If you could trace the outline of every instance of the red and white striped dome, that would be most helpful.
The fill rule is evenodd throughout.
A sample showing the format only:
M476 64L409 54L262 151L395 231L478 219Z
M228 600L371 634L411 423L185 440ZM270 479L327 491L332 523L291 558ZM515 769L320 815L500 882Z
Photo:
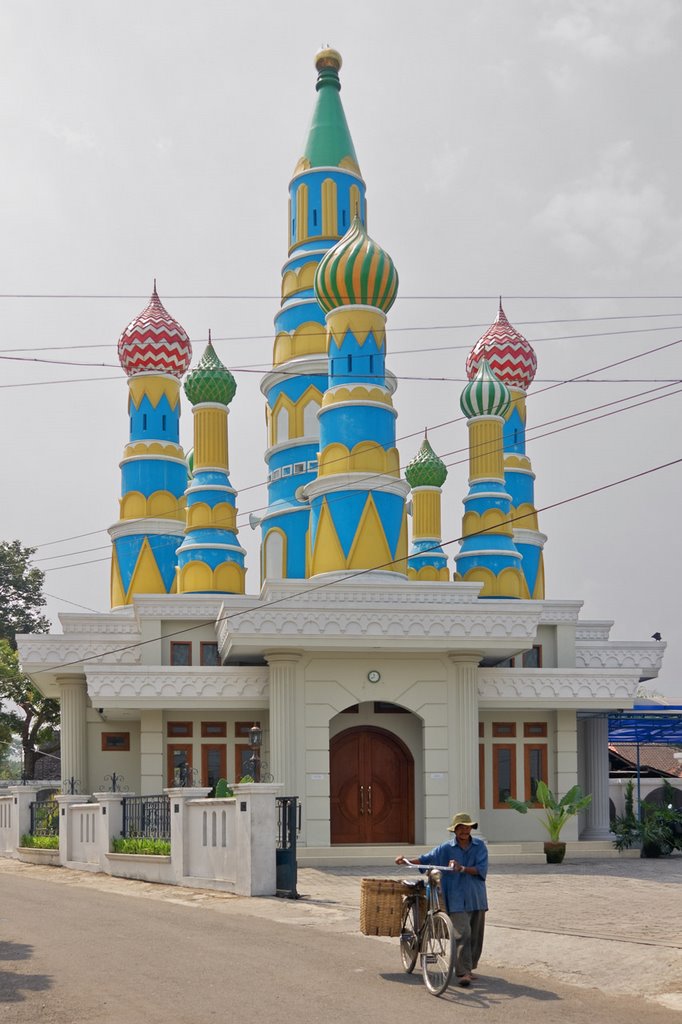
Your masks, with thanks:
M167 373L181 379L191 363L192 349L190 339L182 327L166 310L160 300L154 284L154 290L148 306L123 330L118 342L118 355L120 363L126 374L130 376L145 372Z
M474 378L483 359L487 360L496 377L508 386L518 388L526 391L533 382L537 368L537 357L531 345L509 322L500 302L497 319L477 342L467 357L466 372L470 380Z

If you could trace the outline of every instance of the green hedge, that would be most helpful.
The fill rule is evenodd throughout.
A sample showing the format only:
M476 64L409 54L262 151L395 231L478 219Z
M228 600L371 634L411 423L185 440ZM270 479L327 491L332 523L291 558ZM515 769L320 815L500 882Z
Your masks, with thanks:
M140 838L113 838L112 843L114 853L145 855L169 856L171 852L171 845L169 841L160 839Z
M35 836L26 834L21 837L20 846L25 848L48 849L59 849L59 836Z

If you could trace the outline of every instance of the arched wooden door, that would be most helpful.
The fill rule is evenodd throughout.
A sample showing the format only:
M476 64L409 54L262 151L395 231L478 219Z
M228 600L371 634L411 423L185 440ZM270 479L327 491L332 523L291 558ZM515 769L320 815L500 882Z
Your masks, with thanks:
M333 738L330 745L330 794L331 844L349 844L414 843L414 762L411 754L403 742L391 733L375 727L358 727L342 732Z

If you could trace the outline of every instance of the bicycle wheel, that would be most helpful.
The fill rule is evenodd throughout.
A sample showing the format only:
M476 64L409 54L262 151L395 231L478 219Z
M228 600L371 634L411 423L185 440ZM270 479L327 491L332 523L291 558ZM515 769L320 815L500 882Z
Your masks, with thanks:
M406 973L412 973L417 962L419 951L419 940L417 924L417 900L409 898L405 900L402 912L400 936L400 950L403 966Z
M443 993L449 984L453 973L455 942L453 925L448 915L443 912L437 912L428 918L426 923L421 952L422 956L422 969L424 982L429 991L437 996Z

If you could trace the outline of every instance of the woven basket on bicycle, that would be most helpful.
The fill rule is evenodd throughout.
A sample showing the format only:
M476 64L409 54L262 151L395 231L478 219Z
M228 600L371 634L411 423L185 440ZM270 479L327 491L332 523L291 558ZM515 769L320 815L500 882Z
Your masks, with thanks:
M400 935L403 897L414 892L414 886L399 880L367 878L362 878L361 883L360 922L360 931L366 935L396 937Z

